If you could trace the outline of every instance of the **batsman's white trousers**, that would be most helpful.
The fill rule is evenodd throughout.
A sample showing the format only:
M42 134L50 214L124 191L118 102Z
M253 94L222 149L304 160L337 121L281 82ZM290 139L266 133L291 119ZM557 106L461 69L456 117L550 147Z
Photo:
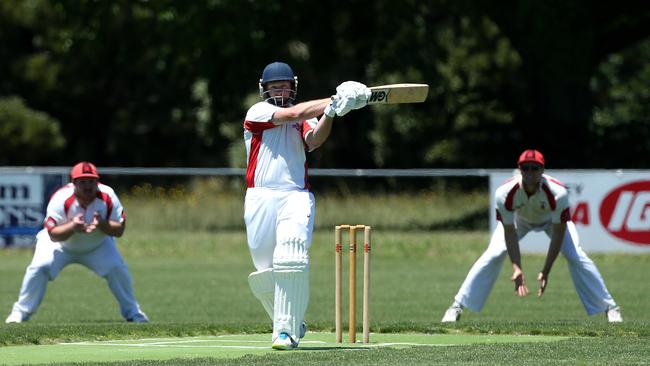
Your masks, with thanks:
M580 247L579 240L575 226L572 222L567 222L567 229L560 251L567 260L570 274L579 297L588 315L604 312L609 308L617 305L608 290L601 275L593 262ZM456 302L476 312L481 311L493 286L496 281L507 255L503 225L499 221L487 249L471 268L466 278L455 297ZM515 224L519 240L531 231L543 231L550 237L552 233L552 226L550 222L540 226L534 226L518 218Z
M34 256L26 271L21 287L18 301L13 306L13 311L19 311L28 317L36 312L43 298L49 281L54 280L65 266L74 263L81 264L107 280L110 289L120 305L120 310L123 317L128 320L143 314L134 296L132 286L132 280L126 264L118 251L114 238L108 235L97 249L84 253L75 253L64 250L59 243L51 241L48 233L43 230L38 233Z
M273 256L277 244L297 239L304 243L306 250L311 247L315 208L315 202L313 194L307 190L291 191L280 191L256 187L247 189L245 200L245 209L244 216L247 232L247 239L249 248L255 268L260 271L273 267Z
M246 193L244 218L246 223L248 244L254 265L258 271L252 275L258 275L271 268L273 272L273 281L264 285L261 281L251 288L270 314L272 299L259 295L273 293L273 330L272 339L276 338L280 332L286 332L295 340L299 340L301 327L309 300L309 260L308 251L311 245L315 210L314 194L306 190L290 191L280 191L263 188L249 188ZM261 284L268 288L260 288Z

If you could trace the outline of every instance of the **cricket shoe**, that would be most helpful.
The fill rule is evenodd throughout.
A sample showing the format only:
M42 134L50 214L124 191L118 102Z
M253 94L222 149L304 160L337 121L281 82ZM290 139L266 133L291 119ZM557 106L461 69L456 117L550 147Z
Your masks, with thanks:
M447 309L442 319L441 318L441 322L458 322L463 311L462 306L455 304L454 304Z
M623 322L622 314L621 313L619 305L614 307L609 307L606 312L606 316L609 323L618 323Z
M145 313L141 312L132 317L128 319L127 318L127 322L140 323L148 323L149 321L149 319Z
M16 310L12 310L12 311L7 318L6 317L5 323L9 324L10 323L21 323L28 320L28 317L24 316L22 312Z
M281 332L275 340L273 341L272 348L278 350L289 350L294 349L298 347L298 342L295 341L289 334L285 332Z

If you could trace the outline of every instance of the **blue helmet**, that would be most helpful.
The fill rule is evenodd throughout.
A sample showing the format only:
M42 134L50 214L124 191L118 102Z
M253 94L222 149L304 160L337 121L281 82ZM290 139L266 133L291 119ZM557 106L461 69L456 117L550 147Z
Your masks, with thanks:
M264 69L261 77L259 81L259 91L262 99L272 104L284 107L287 106L294 101L297 93L298 79L289 65L282 62L274 62L267 65ZM266 87L267 84L273 81L291 81L291 87L288 100L281 96L272 97Z

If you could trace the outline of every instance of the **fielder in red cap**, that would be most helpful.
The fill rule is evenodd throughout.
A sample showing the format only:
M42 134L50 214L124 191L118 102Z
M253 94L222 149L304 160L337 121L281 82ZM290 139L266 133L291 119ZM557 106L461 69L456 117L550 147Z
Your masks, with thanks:
M134 296L131 277L126 265L117 248L114 238L123 236L125 228L125 214L120 201L112 188L99 182L99 175L94 164L87 162L80 162L73 167L70 173L71 182L54 193L48 204L44 227L36 236L36 245L33 258L25 273L18 300L7 318L5 323L20 323L28 320L37 310L44 296L49 281L55 279L62 269L70 263L80 263L107 280L109 287L119 304L122 316L129 322L148 322L148 318L140 308Z
M556 179L544 174L545 158L539 151L530 149L522 153L517 162L519 174L504 183L495 191L497 218L498 222L487 249L473 265L450 306L442 318L442 322L457 322L464 308L478 312L482 309L502 267L507 254L511 261L513 272L511 279L515 284L515 296L525 296L529 293L521 262L519 240L532 231L545 232L550 239L549 250L543 267L537 276L540 286L537 294L542 297L547 287L552 266L560 252L566 257L575 288L588 315L605 313L608 322L622 322L621 310L610 294L601 275L593 262L580 247L578 235L575 226L571 220L568 192L564 185Z

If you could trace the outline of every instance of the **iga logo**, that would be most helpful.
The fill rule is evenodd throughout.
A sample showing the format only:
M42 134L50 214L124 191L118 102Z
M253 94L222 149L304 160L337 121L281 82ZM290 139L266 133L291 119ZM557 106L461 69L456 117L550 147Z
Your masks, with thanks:
M603 200L600 209L600 219L603 226L608 232L617 237L640 245L650 245L650 181L637 181L620 186L607 194Z

